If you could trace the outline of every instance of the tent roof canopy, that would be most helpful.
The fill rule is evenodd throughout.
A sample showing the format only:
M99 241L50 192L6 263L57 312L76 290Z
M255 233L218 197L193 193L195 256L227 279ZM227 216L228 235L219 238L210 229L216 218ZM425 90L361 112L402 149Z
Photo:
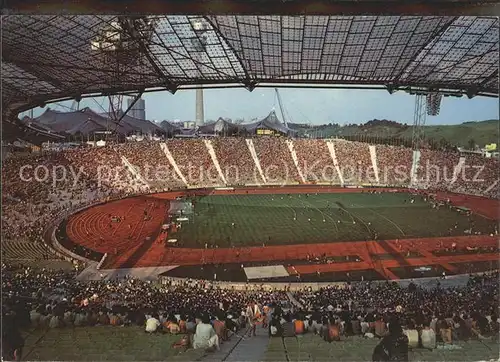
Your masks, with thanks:
M120 110L114 113L110 112L100 114L109 119L118 119L121 117L120 123L124 123L135 129L135 130L144 133L142 134L155 133L161 133L162 135L166 131L160 127L153 122L133 117L127 114L122 110Z
M54 132L62 134L73 135L80 133L86 135L99 131L109 131L123 135L127 135L140 130L139 128L130 124L126 120L118 124L113 120L105 116L101 115L87 107L77 111L67 112L61 112L53 110L49 108L42 114L30 121L32 124L41 126ZM24 120L26 124L26 117Z
M286 127L285 125L281 123L273 109L266 117L260 121L249 124L243 124L242 126L246 128L247 131L252 132L256 132L257 129L269 129L285 134L295 133L296 131Z
M110 15L17 15L2 17L2 74L3 90L2 105L12 110L21 111L50 101L84 96L167 89L173 92L184 87L237 84L252 89L258 85L291 83L365 86L377 85L403 89L413 88L438 89L471 94L498 95L499 21L497 17L349 16L169 16L121 17Z
M242 128L240 125L234 124L226 120L221 117L217 121L207 124L205 124L199 127L198 130L199 133L207 134L224 133L231 134L238 133Z

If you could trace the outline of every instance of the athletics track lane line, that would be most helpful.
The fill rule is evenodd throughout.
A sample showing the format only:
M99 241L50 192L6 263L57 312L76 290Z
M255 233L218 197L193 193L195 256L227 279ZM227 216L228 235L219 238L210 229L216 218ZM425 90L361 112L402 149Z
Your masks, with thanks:
M135 268L138 261L138 253L142 252L142 257L145 257L151 245L148 248L145 253L142 249L146 241L141 242L139 239L141 235L143 227L147 222L142 216L138 221L133 229L132 234L128 234L133 236L140 224L139 232L135 238L136 239L130 239L130 242L138 242L137 244L132 246L126 253L120 255L113 261L113 265L116 269L127 268ZM148 214L153 211L155 204L155 200L149 205L147 205ZM127 264L132 261L134 265L128 266ZM115 244L119 240L113 239Z
M135 205L135 203L132 203L130 207L125 214L123 218L123 221L127 219L126 218ZM118 226L115 228L111 234L111 236L114 236L117 231L120 227L122 223L120 222Z

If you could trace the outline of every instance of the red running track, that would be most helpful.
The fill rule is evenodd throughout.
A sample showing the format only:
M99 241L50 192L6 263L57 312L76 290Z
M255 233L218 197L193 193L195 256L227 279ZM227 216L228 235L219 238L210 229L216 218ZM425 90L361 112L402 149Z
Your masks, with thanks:
M464 248L468 246L498 246L498 238L488 236L470 236L442 238L395 240L384 241L383 248L380 241L354 242L344 242L258 247L207 249L177 248L168 248L156 240L166 211L166 203L162 201L185 195L295 193L367 192L372 189L358 189L327 187L304 185L306 186L251 188L228 190L198 190L178 191L137 197L120 200L92 207L70 217L67 227L67 234L74 242L104 253L108 253L106 268L163 266L168 265L197 265L205 263L230 263L304 259L306 255L346 256L357 255L361 258L362 262L295 266L295 270L304 273L369 269L374 269L393 279L397 278L387 269L404 265L419 266L440 264L445 269L453 272L452 262L471 262L498 259L498 254L477 254L448 257L436 257L431 252L446 247L450 248L452 243L456 243L458 248ZM500 202L496 200L453 194L436 193L438 198L447 198L457 206L464 206L485 216L498 219L498 215L492 211L498 209ZM395 257L390 260L372 261L372 255L389 253ZM109 223L109 214L123 217L122 223ZM408 250L418 252L422 257L408 259L404 256ZM408 189L374 189L385 192L408 192ZM144 220L145 209L153 218L149 221Z

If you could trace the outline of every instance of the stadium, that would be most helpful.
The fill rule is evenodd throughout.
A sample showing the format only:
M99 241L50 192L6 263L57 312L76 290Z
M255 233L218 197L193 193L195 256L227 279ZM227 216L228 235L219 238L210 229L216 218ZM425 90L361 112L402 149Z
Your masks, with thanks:
M432 145L424 136L425 118L438 114L443 97L498 97L498 18L471 16L428 17L238 16L66 16L25 15L5 17L2 22L2 274L4 316L27 330L24 358L38 360L176 359L187 360L368 360L379 340L390 341L392 330L382 331L398 318L412 360L482 360L498 357L498 285L499 159ZM205 125L203 111L203 90L213 87L277 87L290 84L296 87L359 87L411 93L416 98L411 144L391 144L379 139L305 138L285 118L278 90L282 121L274 111L262 120L238 125L222 119ZM129 114L145 93L163 90L174 92L197 88L195 127L187 131L169 123L160 125ZM108 97L109 110L99 113L87 107L63 112L50 109L39 116L19 116L36 107L96 97ZM199 326L213 324L214 333L201 341ZM10 357L19 357L14 336L6 335L2 341L13 345ZM150 322L158 323L163 334L149 335ZM428 349L426 338L429 328L435 331L433 346ZM32 152L15 152L21 141L31 146ZM267 323L284 338L268 338ZM341 352L330 343L338 337L346 343ZM58 149L40 150L46 142L60 145ZM116 330L115 325L133 325Z

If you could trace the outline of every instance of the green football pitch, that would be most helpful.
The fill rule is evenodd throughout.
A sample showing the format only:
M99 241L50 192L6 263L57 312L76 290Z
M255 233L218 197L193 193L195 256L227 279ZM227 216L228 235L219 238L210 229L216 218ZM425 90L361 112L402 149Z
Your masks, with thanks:
M223 195L198 197L194 199L194 211L175 236L182 247L204 247L206 243L210 246L229 247L295 244L371 240L376 237L380 240L443 236L455 235L464 235L464 230L469 229L472 221L475 229L485 233L491 233L494 229L494 222L476 215L468 217L452 208L444 207L434 209L418 195L411 204L412 195L405 193L323 193L313 194Z

